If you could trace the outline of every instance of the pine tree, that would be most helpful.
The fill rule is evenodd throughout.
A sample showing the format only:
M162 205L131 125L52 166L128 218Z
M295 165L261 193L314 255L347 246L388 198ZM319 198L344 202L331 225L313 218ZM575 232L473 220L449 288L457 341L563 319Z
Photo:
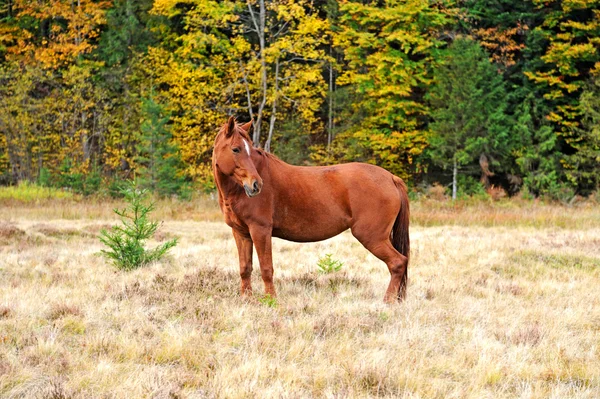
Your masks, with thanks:
M188 197L190 188L183 173L184 166L181 160L178 148L172 141L172 136L168 125L170 117L165 114L163 107L151 97L142 101L142 113L145 119L141 126L141 133L137 156L139 182L141 187L147 188L161 196L177 195L181 197Z
M121 219L122 226L113 226L111 230L102 230L99 238L101 242L107 246L108 250L101 250L100 254L107 258L117 267L124 270L131 270L159 260L173 247L177 244L177 238L168 241L152 249L145 249L145 241L153 236L160 224L149 219L149 215L154 209L154 203L146 203L147 190L139 189L135 183L131 183L122 190L127 206L123 209L114 209L114 211Z
M476 42L467 38L457 38L448 49L444 64L437 69L435 76L436 82L428 96L431 107L431 115L433 122L429 125L432 132L430 154L434 163L446 168L452 168L452 198L457 199L457 176L460 168L466 165L475 163L482 155L491 161L491 166L498 166L509 153L510 144L507 117L504 111L506 107L505 93L501 76L490 62L486 53Z
M515 123L512 130L512 135L514 139L514 147L513 154L525 187L529 192L537 196L553 191L558 187L562 169L560 162L560 153L558 149L558 138L549 122L544 118L546 110L534 93L530 93L517 108L515 114Z
M153 44L153 34L144 25L149 18L148 12L152 6L152 1L148 0L115 0L112 8L108 10L106 14L107 26L100 39L98 50L100 58L106 62L109 67L116 65L123 64L130 60L135 52L145 52L148 45Z
M567 160L566 164L567 166L566 174L570 181L579 188L582 194L589 194L591 191L600 189L600 77L596 77L587 84L580 98L580 107L582 115L581 127L576 128L579 140L571 144L578 151L573 154L566 156Z

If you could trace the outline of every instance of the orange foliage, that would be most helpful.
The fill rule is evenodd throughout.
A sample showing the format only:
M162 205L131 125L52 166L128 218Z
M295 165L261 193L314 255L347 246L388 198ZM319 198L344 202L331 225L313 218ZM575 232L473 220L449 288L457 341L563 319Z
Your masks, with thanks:
M507 67L514 65L519 52L525 48L525 44L518 42L517 37L525 34L529 26L522 24L518 24L517 26L509 29L491 28L483 29L485 28L477 29L473 32L479 43L491 53L492 57L492 61L503 65Z
M26 0L15 0L13 6L16 19L31 17L37 20L36 27L44 33L40 36L24 28L6 28L0 33L4 42L8 44L6 49L8 56L31 59L39 62L46 67L55 68L67 65L80 55L90 52L94 47L94 43L101 33L100 27L105 21L105 12L111 5L113 1L69 0L53 0L42 2L34 2Z

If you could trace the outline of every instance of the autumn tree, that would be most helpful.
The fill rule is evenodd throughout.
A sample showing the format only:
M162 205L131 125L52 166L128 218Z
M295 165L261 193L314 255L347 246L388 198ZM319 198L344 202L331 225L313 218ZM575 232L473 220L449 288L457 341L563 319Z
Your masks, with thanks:
M157 95L172 115L174 141L179 144L183 160L188 166L187 175L204 185L211 182L210 161L211 148L215 133L224 121L224 115L235 114L252 118L255 125L253 132L257 144L269 149L276 134L276 122L285 120L285 115L290 115L299 121L300 129L295 134L307 134L321 127L317 114L326 92L321 71L325 55L319 46L324 40L327 23L319 18L311 2L281 1L264 1L264 33L257 35L262 26L259 16L252 17L253 13L260 13L260 4L252 2L225 2L187 1L187 8L174 1L158 1L154 3L153 13L164 18L162 45L150 49L147 59L148 77L158 89Z
M579 0L551 1L534 0L535 4L544 11L544 23L535 30L548 42L537 66L533 71L526 71L525 75L539 87L548 105L549 111L546 117L552 123L558 138L561 153L560 162L565 174L561 173L561 180L568 182L576 190L586 192L594 188L594 179L589 179L588 173L578 173L579 167L588 168L582 160L588 158L587 154L594 153L594 140L587 134L589 127L582 127L585 118L581 100L583 91L590 78L600 74L600 15L598 11L600 1L596 0L578 1Z
M258 45L253 45L252 35L248 40L255 55L247 59L243 73L243 80L246 88L248 110L253 123L253 142L258 146L264 142L264 149L270 150L278 109L284 108L282 102L287 101L303 118L306 125L310 128L315 128L315 112L320 106L325 93L324 82L321 73L327 56L322 47L326 42L328 31L328 22L321 18L312 3L308 1L277 0L273 1L259 0L255 2L247 0L248 14L241 14L241 20L245 22L246 29L256 35ZM267 137L262 141L261 136L266 103L271 105ZM255 94L251 94L251 86L256 87Z
M346 159L353 158L375 163L405 178L415 170L415 162L427 145L425 121L428 111L422 97L424 92L431 83L433 70L436 63L435 52L442 44L433 33L436 29L440 29L448 22L446 16L427 2L416 0L388 0L381 6L356 2L343 3L339 9L342 13L340 31L335 37L335 44L343 49L347 66L337 80L339 85L349 85L356 94L356 101L352 104L354 115L360 115L358 123L336 139L346 143L337 148L349 147L353 149L339 158Z
M74 159L76 168L86 171L102 151L100 146L106 112L103 93L93 85L92 76L98 69L99 65L84 59L95 47L104 18L104 12L111 2L82 0L77 2L55 0L44 2L33 2L14 0L4 12L7 16L2 25L2 50L4 62L4 77L10 82L4 87L6 91L3 100L4 122L0 128L6 137L8 155L11 160L13 180L34 179L41 168L48 164L56 171L67 154Z

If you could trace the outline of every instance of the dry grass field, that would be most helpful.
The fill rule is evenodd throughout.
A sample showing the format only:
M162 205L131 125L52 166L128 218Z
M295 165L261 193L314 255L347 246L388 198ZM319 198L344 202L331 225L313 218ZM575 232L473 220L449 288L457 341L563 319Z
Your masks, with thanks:
M181 238L168 259L131 273L118 271L95 254L102 248L96 236L100 229L116 222L111 213L112 202L51 201L28 203L5 201L0 205L0 398L347 398L352 397L455 398L600 398L600 206L591 204L568 207L530 203L468 204L455 206L424 202L413 204L412 251L407 301L389 307L381 302L389 278L385 266L361 247L348 232L319 244L296 244L274 239L275 274L279 297L276 302L261 297L262 283L255 266L255 299L246 301L238 296L237 255L233 239L210 198L186 204L159 202L156 217L165 221L156 239ZM317 272L318 259L328 253L345 264L340 272L322 275Z

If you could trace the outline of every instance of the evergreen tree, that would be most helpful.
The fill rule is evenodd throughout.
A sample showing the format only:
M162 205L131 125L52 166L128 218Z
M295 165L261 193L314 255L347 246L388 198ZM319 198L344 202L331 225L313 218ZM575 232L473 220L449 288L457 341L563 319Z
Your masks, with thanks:
M576 133L580 140L572 143L572 146L578 151L573 154L566 156L567 160L566 164L567 166L566 174L570 181L579 188L582 194L587 194L600 188L600 77L594 77L589 83L583 92L580 98L580 105L582 116L582 120L581 127L576 128Z
M484 157L489 160L490 166L499 167L510 154L510 141L507 117L505 113L506 99L502 78L490 62L486 53L477 43L470 39L459 37L450 45L444 58L444 63L436 71L435 78L436 82L428 96L431 107L431 116L433 120L429 127L432 132L430 154L432 161L445 169L452 168L452 198L455 199L457 194L457 177L459 169Z
M136 160L138 164L138 178L140 186L151 190L161 196L177 195L186 198L190 193L190 188L183 173L184 166L180 156L178 146L173 143L168 124L170 117L164 113L163 107L151 97L142 101L142 113L145 118L141 126L141 134L138 147L138 156Z
M518 167L519 173L523 178L524 187L536 196L549 193L558 189L560 176L562 175L562 168L560 162L560 153L558 149L558 138L549 122L545 118L545 111L544 104L531 92L517 108L515 114L515 123L512 130L512 135L514 139L514 147L513 154Z
M134 53L141 53L145 52L148 46L153 43L153 36L151 30L147 29L145 25L150 19L148 12L152 6L152 1L148 0L116 0L112 8L108 10L106 14L107 26L100 39L98 50L99 57L106 62L109 67L125 64L131 59Z

